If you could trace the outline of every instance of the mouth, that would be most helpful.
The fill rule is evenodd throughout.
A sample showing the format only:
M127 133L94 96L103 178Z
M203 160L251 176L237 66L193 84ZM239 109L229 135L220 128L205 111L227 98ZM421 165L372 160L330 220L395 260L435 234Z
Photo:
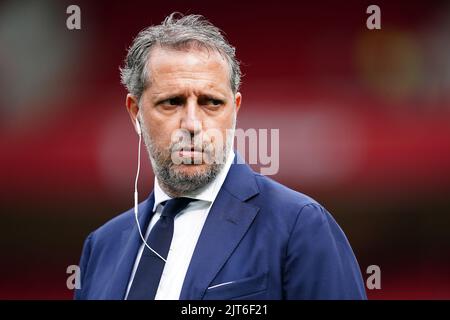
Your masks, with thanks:
M203 153L203 149L200 147L194 147L188 148L190 147L185 147L184 148L180 148L180 149L175 151L179 157L184 158L195 158L202 157L204 152Z

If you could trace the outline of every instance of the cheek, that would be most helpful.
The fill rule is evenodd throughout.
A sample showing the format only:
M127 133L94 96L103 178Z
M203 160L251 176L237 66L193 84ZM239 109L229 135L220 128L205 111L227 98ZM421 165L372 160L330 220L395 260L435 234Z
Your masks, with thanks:
M149 132L153 142L157 145L162 146L166 146L170 144L171 138L171 131L166 128L167 127L162 126L156 127L156 126L151 129L149 129Z
M154 117L149 117L147 123L148 131L150 135L154 142L160 145L167 144L171 139L172 134L177 128L176 124L170 119L161 119Z
M204 124L207 129L215 129L226 132L225 131L226 129L230 129L232 126L234 117L234 113L232 110L228 110L217 116L208 118L204 120Z
M230 118L231 119L226 118L219 122L214 121L214 122L208 124L207 130L205 130L205 134L204 138L208 141L212 142L215 144L219 144L219 143L218 139L222 145L225 145L227 137L228 132L231 128L232 123L232 119Z

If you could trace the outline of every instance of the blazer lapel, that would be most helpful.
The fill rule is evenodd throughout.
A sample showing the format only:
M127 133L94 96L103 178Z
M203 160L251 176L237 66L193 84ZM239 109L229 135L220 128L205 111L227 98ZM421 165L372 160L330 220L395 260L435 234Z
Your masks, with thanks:
M259 193L254 174L246 164L236 164L236 161L231 167L226 179L220 191L211 208L206 221L199 238L190 263L185 279L180 297L180 299L186 299L193 300L202 299L208 287L241 240L257 214L259 208L244 201Z
M133 219L131 226L123 230L121 235L119 248L118 251L119 258L115 270L111 279L109 288L106 293L107 297L104 299L116 300L120 300L124 299L131 272L134 265L138 249L142 242L135 220L134 213L134 209L132 209ZM144 234L147 226L153 214L154 196L152 191L148 199L139 204L139 215L138 219L143 234Z

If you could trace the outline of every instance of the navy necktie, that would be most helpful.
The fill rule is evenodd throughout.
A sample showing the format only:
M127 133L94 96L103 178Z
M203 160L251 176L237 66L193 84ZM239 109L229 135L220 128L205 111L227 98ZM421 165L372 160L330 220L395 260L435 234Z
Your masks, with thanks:
M137 269L127 298L129 300L150 300L154 299L156 294L165 263L161 258L151 251L148 247L144 245L144 249ZM148 245L166 260L168 255L173 235L174 225L174 217L188 205L193 199L180 197L172 199L166 202L160 217L156 224L153 227L146 241Z

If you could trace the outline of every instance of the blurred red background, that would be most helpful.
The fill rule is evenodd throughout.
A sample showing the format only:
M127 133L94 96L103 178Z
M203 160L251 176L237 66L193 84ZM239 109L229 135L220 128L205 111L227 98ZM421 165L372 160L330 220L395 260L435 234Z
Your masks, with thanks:
M366 290L370 299L450 299L450 49L450 5L445 1L376 1L381 9L381 30L367 30L366 25L368 1L252 2L170 1L140 1L76 2L81 10L81 30L67 30L66 25L68 1L4 1L0 3L0 145L1 231L0 299L70 299L73 293L66 286L66 267L78 263L84 238L93 230L117 214L131 207L137 140L124 106L126 92L119 82L119 67L134 36L143 28L160 22L173 11L202 14L223 30L236 49L244 75L242 88L243 104L238 119L238 127L280 129L280 171L273 178L316 199L329 209L346 233L358 259L365 279L368 265L378 265L381 269L381 290ZM153 178L150 165L146 162L139 194L147 194L152 190Z

